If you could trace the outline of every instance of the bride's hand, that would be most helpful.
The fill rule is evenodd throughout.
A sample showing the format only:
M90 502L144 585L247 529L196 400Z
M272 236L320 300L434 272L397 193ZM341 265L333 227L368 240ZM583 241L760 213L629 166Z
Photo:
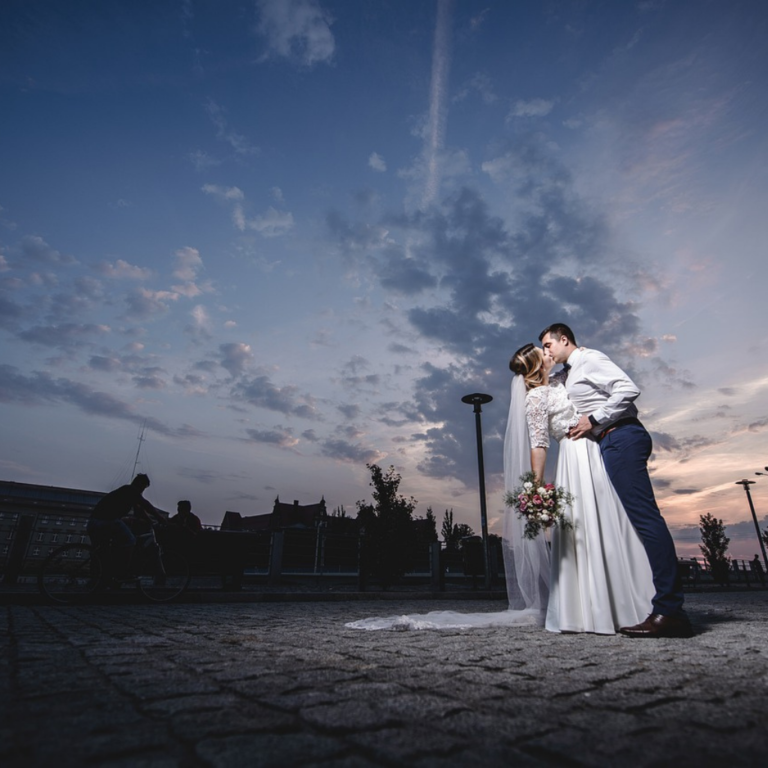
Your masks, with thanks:
M571 427L568 431L567 435L570 439L574 440L582 438L591 432L594 427L587 416L582 415L577 424Z

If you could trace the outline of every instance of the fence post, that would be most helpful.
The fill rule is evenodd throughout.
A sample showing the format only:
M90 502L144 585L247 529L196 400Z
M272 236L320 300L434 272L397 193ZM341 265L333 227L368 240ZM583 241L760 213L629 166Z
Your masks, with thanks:
M18 576L24 571L25 561L35 522L35 516L22 514L17 525L14 539L7 562L3 581L7 584L17 584Z
M358 536L358 591L363 592L367 591L368 574L367 553L365 545L365 528L361 526Z
M443 591L445 587L441 553L441 543L438 541L430 543L431 590L434 592Z
M276 531L272 533L271 542L269 564L269 571L268 584L272 586L276 585L280 579L282 568L282 563L284 536L283 531Z

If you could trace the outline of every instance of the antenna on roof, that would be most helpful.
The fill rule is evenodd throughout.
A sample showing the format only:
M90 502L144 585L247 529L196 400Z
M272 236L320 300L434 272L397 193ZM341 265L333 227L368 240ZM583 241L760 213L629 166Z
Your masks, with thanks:
M133 467L131 478L135 477L137 468L139 461L139 456L142 442L146 439L144 437L147 419L145 418L143 423L141 429L138 439L138 445Z

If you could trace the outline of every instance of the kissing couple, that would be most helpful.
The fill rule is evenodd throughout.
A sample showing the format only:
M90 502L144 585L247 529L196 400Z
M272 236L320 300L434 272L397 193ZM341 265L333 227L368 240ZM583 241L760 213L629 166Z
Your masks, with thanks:
M600 351L578 347L573 332L567 325L559 323L548 326L539 336L542 347L527 343L512 356L509 366L514 374L504 448L505 489L510 492L529 470L543 483L550 436L560 443L555 482L573 496L566 511L567 527L553 527L551 550L543 536L526 539L523 520L510 507L505 511L503 545L509 609L503 612L466 614L447 610L418 615L371 618L348 623L348 627L367 629L434 629L543 624L548 631L625 635L636 638L690 637L693 632L685 611L674 543L656 503L646 463L653 447L650 436L639 420L634 402L641 392L627 374ZM551 373L556 364L562 364L562 371Z

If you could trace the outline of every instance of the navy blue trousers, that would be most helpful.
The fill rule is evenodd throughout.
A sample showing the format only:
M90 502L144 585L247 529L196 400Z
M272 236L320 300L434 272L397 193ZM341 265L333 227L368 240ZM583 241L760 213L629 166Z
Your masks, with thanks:
M599 444L607 472L624 507L630 520L637 531L644 545L651 567L656 594L653 600L653 613L671 616L682 614L684 600L681 581L678 573L677 558L672 537L656 503L647 467L647 462L652 450L652 440L645 428L639 424L626 424L608 433Z

